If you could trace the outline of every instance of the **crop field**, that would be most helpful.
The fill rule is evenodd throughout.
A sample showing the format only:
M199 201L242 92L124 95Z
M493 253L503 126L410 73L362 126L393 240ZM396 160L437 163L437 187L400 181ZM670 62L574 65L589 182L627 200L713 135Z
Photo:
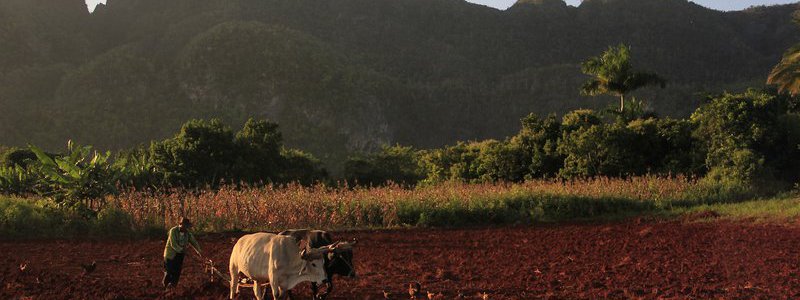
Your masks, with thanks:
M192 192L179 189L156 195L133 191L109 198L107 202L131 215L135 229L140 230L147 227L168 228L174 225L181 216L187 216L194 220L198 230L213 232L237 230L281 230L287 228L324 228L328 229L385 228L416 226L464 226L514 224L583 219L613 218L667 209L677 205L692 204L692 193L697 187L696 181L683 177L642 176L625 179L602 178L566 181L534 180L521 183L446 183L409 189L394 185L379 187L333 188L321 185L306 187L298 185L279 187L240 188L226 187L212 191Z
M384 291L393 299L408 299L406 285L415 280L436 299L480 299L484 294L490 299L686 299L786 299L800 296L799 272L800 234L795 228L779 225L713 220L713 215L699 215L692 218L671 221L647 219L601 224L570 224L515 227L491 227L464 229L403 229L376 231L368 230L335 232L334 237L343 239L358 238L354 261L359 278L353 279L336 278L334 291L330 299L384 299ZM180 286L167 292L161 287L163 239L129 241L36 241L0 243L1 276L0 299L226 299L227 290L223 283L211 281L197 257L188 258ZM200 243L215 262L224 269L235 240L240 234L212 234L201 237ZM296 287L296 294L306 299L310 295L308 283ZM85 275L80 265L97 260L97 269ZM254 299L250 289L243 289L238 299ZM26 264L25 271L20 271L19 264Z

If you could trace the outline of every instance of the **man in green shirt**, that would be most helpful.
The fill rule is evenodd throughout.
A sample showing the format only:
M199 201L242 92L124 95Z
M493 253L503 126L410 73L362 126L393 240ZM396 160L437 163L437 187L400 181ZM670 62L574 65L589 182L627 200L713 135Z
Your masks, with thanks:
M176 286L179 280L186 248L190 244L199 255L200 253L200 248L196 240L193 235L189 230L193 227L189 219L184 217L181 220L180 224L170 229L164 252L164 261L165 273L162 284L166 287L172 287Z

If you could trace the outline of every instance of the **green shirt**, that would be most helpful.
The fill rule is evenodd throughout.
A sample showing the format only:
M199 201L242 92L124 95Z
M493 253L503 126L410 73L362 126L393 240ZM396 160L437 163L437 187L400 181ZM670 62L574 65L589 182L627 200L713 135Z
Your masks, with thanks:
M164 259L173 259L177 253L184 253L186 247L189 243L198 251L200 251L200 248L197 242L192 233L188 232L181 232L178 225L169 230L168 238L166 244L164 252Z

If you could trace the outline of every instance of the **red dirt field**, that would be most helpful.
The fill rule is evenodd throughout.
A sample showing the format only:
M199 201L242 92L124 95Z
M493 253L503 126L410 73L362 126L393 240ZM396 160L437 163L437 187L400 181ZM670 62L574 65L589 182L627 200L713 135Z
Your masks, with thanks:
M787 299L800 297L800 231L791 227L723 222L627 222L615 224L552 225L528 227L473 229L428 229L338 232L336 238L359 238L354 260L359 279L335 279L336 287L330 299L384 299L384 289L392 293L391 299L408 299L406 288L409 281L419 281L424 291L440 293L439 299L455 299L461 293L466 298L479 299L479 293L488 293L488 299L628 299L632 298L655 299ZM168 292L161 288L163 240L139 240L135 241L73 241L0 242L1 277L0 299L226 299L228 290L219 283L210 283L197 257L187 257L180 287ZM201 246L223 270L235 240L233 235L212 235L200 238ZM309 283L304 283L294 290L301 299L309 299ZM81 264L97 260L97 270L83 276ZM243 289L238 299L253 299L252 289ZM19 264L27 261L25 272L19 272Z

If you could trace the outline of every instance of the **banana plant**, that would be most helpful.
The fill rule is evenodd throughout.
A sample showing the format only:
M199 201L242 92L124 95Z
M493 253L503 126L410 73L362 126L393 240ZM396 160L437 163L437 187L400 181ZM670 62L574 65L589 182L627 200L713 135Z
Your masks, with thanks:
M17 165L5 167L0 167L0 194L7 194L24 196L25 195L33 194L37 179L35 172L30 169Z
M80 146L68 141L66 154L51 157L36 146L29 146L37 157L39 170L42 176L42 180L36 190L41 195L52 199L61 206L72 206L92 201L116 192L115 185L119 178L118 173L114 170L109 162L110 152L100 153L93 150L91 146Z

